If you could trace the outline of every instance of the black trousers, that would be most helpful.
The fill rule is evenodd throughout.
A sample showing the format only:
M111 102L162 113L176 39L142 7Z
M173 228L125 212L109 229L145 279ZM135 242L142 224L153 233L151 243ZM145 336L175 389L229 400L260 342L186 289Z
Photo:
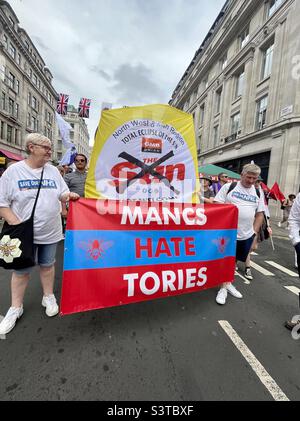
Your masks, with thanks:
M295 249L297 256L297 262L298 270L299 278L300 276L300 243L299 243L295 245Z

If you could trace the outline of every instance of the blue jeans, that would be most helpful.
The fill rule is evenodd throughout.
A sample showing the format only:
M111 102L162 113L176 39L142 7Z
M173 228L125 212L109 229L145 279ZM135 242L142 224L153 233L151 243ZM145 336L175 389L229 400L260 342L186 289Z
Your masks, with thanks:
M36 259L36 264L40 266L41 267L48 268L53 267L56 261L55 258L56 253L57 243L53 243L55 244L34 244L34 247ZM14 271L15 274L20 275L30 274L33 268L33 267L23 269Z

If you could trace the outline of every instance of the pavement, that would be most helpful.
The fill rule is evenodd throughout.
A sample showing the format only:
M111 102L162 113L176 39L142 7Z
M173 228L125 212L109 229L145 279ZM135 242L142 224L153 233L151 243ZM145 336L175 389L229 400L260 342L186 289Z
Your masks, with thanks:
M229 296L225 306L218 306L215 301L216 288L195 293L62 317L47 318L41 305L42 294L37 269L33 274L24 302L24 314L13 331L0 340L0 400L17 401L55 400L142 401L262 401L299 400L300 386L300 373L299 358L300 344L283 325L286 320L300 313L298 304L299 280L294 264L294 252L288 237L288 231L273 224L275 251L273 251L269 240L260 244L256 255L252 256L254 280L250 282L243 278L243 267L236 275L235 285L243 295L243 300ZM4 315L10 304L10 273L0 269L1 288L0 301L0 314ZM63 243L60 243L57 257L55 293L60 298L63 251Z

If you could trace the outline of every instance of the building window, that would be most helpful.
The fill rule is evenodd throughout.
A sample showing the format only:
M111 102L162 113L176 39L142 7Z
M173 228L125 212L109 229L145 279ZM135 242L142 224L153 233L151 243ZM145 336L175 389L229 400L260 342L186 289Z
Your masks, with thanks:
M242 96L244 87L244 75L245 77L244 68L240 73L236 75L236 79L235 94L235 98Z
M1 104L2 110L4 110L5 112L6 108L6 96L4 92L2 92Z
M202 104L200 108L200 126L202 126L204 122L205 112L205 104Z
M9 125L7 125L7 142L11 143L12 141L12 133L13 127Z
M19 132L16 128L15 130L15 144L18 145L19 145Z
M1 139L4 139L4 124L5 124L2 120L1 122Z
M266 124L266 117L268 102L268 96L261 98L257 103L256 126L256 130L260 130L264 128Z
M19 52L17 55L17 64L21 66L21 55Z
M7 78L7 83L10 88L14 90L15 88L15 77L10 71Z
M39 129L39 122L37 118L33 116L31 116L31 127L30 125L31 130L33 130L37 132Z
M218 89L220 90L216 91L215 98L215 112L216 114L220 113L221 105L222 89Z
M239 38L240 48L241 49L248 43L249 39L249 27L248 27L240 34Z
M20 91L20 83L17 79L16 82L16 91L18 95Z
M283 2L283 0L271 0L269 5L268 16L269 17L278 9Z
M26 40L24 40L25 45L28 50L29 50L29 42Z
M237 134L239 130L240 124L240 112L237 113L231 117L231 134Z
M220 63L220 67L222 72L226 67L228 62L227 56L227 53L221 58Z
M11 44L10 43L9 52L10 56L14 59L16 59L16 48Z
M70 130L70 139L73 140L74 138L74 132L71 132Z
M16 103L15 106L15 114L16 118L19 118L19 104Z
M213 132L213 136L214 146L215 147L217 146L219 142L218 143L219 137L219 125L216 125L214 128Z
M34 73L33 76L33 81L34 85L38 86L37 85L37 77Z
M13 99L9 98L9 113L10 115L14 115L14 103Z
M274 47L274 43L264 50L263 51L263 55L262 74L262 79L264 79L271 75L273 58Z
M4 46L7 51L8 47L8 38L4 33L3 38L3 40Z
M10 16L9 15L9 20L11 25L14 26L15 23L14 22L13 18Z
M32 95L32 100L31 105L33 109L37 110L37 99L33 96Z
M202 148L202 134L200 134L198 138L198 154L199 154Z

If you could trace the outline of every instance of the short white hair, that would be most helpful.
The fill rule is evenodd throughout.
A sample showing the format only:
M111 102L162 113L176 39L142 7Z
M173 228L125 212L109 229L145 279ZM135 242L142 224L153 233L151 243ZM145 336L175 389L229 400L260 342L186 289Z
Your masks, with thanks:
M31 133L27 135L25 141L25 145L26 153L29 154L30 154L30 152L29 147L28 149L29 144L44 144L46 143L50 145L48 146L51 146L51 142L50 139L43 135L39 133Z
M258 176L261 174L261 168L255 164L246 164L243 168L241 175L245 174L250 173L254 174Z

